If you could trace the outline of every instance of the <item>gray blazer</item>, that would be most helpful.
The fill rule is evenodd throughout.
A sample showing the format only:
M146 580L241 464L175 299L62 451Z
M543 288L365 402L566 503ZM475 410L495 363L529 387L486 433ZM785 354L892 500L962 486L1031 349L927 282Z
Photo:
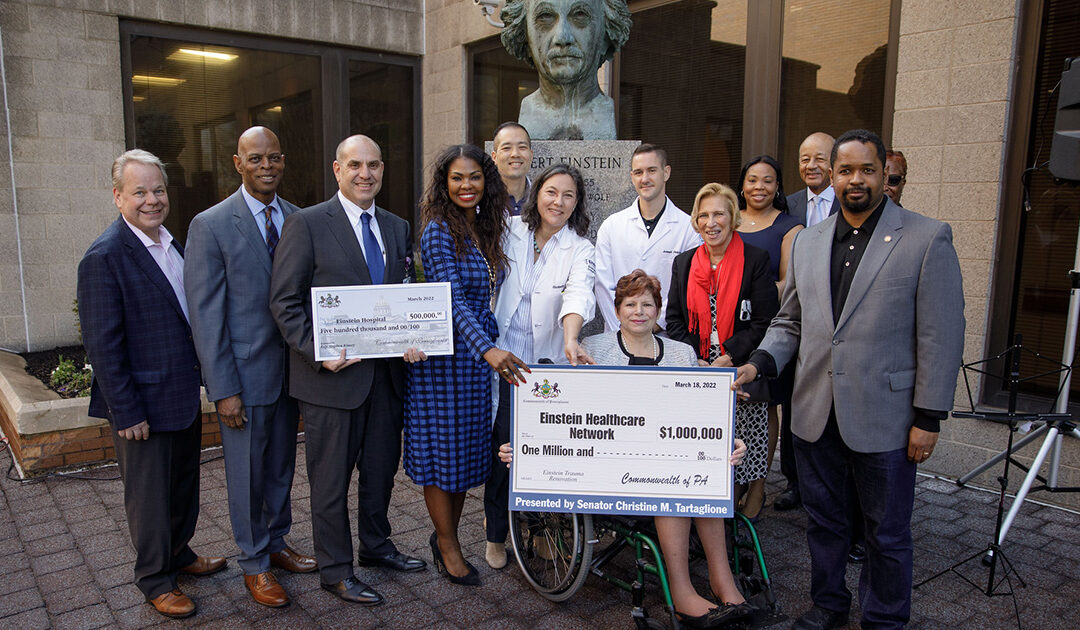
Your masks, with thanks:
M807 218L808 200L807 189L805 186L798 191L787 196L786 198L788 205L788 213L805 226ZM835 196L828 216L836 214L840 209L839 197Z
M265 242L241 193L239 189L220 203L198 214L189 225L184 272L185 288L193 337L209 399L217 401L239 393L246 406L270 405L279 398L285 381L285 354L284 345L268 307L271 272L271 261ZM299 209L279 197L279 204L286 218Z
M830 256L837 220L835 215L799 233L794 242L780 309L759 348L771 354L780 370L797 354L792 429L801 439L813 442L821 437L833 404L843 441L854 451L871 453L905 448L916 407L933 410L951 410L958 371L961 366L965 325L961 275L949 225L900 208L888 200L856 273L842 313L834 327L830 283Z
M340 409L355 409L364 403L369 393L377 360L364 360L336 373L324 370L315 362L310 287L362 285L372 284L363 252L343 207L335 194L329 200L294 213L286 221L275 255L270 293L270 309L289 350L289 391L292 396L307 403ZM406 261L410 254L410 225L403 219L377 206L375 212L386 253L383 283L401 283L409 272ZM386 359L395 391L404 399L406 385L406 373L403 359Z

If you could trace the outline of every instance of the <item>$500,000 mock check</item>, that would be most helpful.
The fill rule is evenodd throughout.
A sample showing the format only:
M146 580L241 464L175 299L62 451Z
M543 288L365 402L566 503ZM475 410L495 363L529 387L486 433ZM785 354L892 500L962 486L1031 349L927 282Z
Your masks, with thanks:
M608 367L534 366L526 384L513 388L511 440L515 451L511 475L510 510L528 511L732 517L732 469L728 461L731 452L735 397L730 387L736 375L733 368Z
M346 349L346 358L370 358L401 357L408 348L415 347L430 356L453 354L453 328L450 283L442 282L324 287L313 287L311 291L315 356L316 361L339 359L341 350Z

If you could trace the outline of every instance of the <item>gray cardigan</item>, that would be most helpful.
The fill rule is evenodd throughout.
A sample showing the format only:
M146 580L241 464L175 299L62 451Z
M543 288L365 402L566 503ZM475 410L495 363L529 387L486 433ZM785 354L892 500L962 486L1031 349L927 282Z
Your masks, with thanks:
M615 331L611 331L587 337L582 342L583 347L590 355L597 365L603 365L615 366L628 364L628 358L619 347L619 343ZM659 365L669 367L697 367L697 356L693 348L685 343L667 338L662 338L663 352Z

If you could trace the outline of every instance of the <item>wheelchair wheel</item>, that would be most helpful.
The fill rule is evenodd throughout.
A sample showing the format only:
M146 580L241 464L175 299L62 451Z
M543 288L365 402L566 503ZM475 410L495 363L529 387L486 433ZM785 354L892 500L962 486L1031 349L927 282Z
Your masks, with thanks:
M584 514L510 511L510 537L518 564L527 580L538 593L552 601L563 601L569 598L581 587L589 573L593 549L591 541L593 537L592 515Z

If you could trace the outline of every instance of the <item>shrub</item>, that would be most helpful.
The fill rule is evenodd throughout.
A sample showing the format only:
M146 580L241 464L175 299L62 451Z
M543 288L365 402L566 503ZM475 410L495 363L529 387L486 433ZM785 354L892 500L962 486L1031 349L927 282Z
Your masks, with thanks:
M66 398L70 398L89 395L92 378L92 368L88 363L79 368L74 361L60 356L58 365L52 372L50 376L50 386L62 396Z

